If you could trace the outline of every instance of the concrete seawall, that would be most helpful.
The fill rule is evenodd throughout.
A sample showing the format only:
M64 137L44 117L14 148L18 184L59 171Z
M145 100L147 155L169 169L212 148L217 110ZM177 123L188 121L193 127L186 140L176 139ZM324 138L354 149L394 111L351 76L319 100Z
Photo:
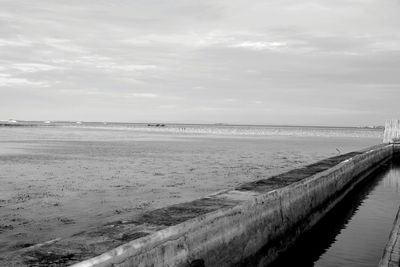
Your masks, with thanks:
M93 266L253 266L268 264L294 243L297 237L312 227L337 203L359 183L383 163L391 158L394 150L393 145L381 145L361 151L346 154L331 158L282 174L242 185L232 190L222 191L204 198L148 212L126 221L120 221L98 228L79 233L73 236L22 250L6 259L0 260L0 264L28 266L68 265L75 264L74 267Z
M400 209L399 209L387 244L385 248L384 247L384 252L378 267L386 267L399 266L400 264ZM400 153L400 144L394 144L393 149L396 154Z
M383 257L382 258L379 264L379 267L390 267L399 266L400 264L400 209L396 217L393 228L390 235L389 240L385 248Z

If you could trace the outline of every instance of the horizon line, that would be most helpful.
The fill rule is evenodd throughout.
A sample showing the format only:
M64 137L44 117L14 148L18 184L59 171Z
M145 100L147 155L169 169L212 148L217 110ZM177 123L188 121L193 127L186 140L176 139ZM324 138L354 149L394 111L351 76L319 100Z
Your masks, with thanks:
M254 123L249 124L247 123L237 123L215 122L159 122L149 121L145 122L113 121L96 121L74 120L26 120L10 119L8 120L0 120L0 122L6 122L14 120L18 122L29 122L42 123L48 121L54 123L60 123L64 122L73 123L79 122L84 123L106 123L129 124L152 124L156 123L163 124L167 124L190 125L210 125L233 126L260 126L283 127L304 127L327 128L368 128L372 129L377 128L384 128L384 125L366 125L362 126L358 125L359 126L351 125L353 126L325 125L308 125L302 124L304 125L294 124L272 124L264 123L266 124Z

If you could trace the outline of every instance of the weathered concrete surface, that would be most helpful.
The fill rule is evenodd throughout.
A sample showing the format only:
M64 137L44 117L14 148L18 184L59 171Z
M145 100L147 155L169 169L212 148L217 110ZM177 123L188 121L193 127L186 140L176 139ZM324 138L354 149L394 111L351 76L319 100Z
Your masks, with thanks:
M384 138L383 141L385 143L400 143L400 120L387 120L385 124Z
M88 266L232 266L268 264L293 243L299 235L311 227L358 183L384 161L391 158L393 151L393 145L381 145L363 151L355 152L327 159L293 171L240 186L234 190L220 192L204 198L148 212L126 221L118 221L99 228L88 230L67 238L25 249L6 259L0 259L0 266L62 266L74 264L79 267Z
M396 217L394 224L394 226L390 235L389 240L385 248L383 257L382 258L379 264L379 267L389 267L400 266L400 213L400 209Z

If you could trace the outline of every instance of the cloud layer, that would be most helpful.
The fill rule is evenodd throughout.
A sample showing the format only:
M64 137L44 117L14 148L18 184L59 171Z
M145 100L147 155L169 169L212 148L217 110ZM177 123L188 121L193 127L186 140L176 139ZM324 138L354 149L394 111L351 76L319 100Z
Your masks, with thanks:
M0 119L121 121L142 122L152 121L213 123L217 122L271 124L351 125L382 124L385 119L400 116L398 107L400 76L400 16L400 2L393 0L308 0L299 2L293 0L245 1L241 0L165 1L158 0L114 1L65 1L39 0L28 4L20 0L2 0L0 4Z

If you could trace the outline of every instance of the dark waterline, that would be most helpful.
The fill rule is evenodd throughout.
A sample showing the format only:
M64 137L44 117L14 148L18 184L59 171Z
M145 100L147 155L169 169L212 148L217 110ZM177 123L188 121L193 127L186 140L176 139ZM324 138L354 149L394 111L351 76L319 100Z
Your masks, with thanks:
M295 246L281 256L278 261L272 264L273 267L284 266L318 266L322 267L341 266L353 266L358 267L377 266L382 255L390 233L400 202L399 186L400 182L400 158L398 157L372 174L370 178L347 197L316 226L307 234L297 242Z

